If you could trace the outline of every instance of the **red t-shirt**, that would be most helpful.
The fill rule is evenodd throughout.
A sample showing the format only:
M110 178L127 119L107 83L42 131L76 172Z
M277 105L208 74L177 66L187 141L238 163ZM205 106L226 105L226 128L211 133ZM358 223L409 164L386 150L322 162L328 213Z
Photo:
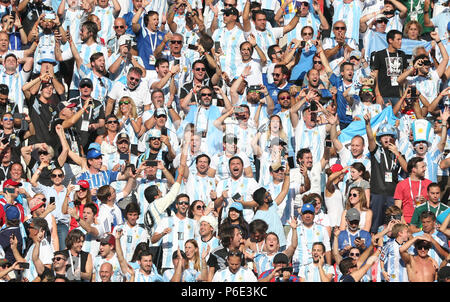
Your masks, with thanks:
M409 183L410 179L411 178L407 178L397 184L394 195L394 200L402 200L402 208L403 214L405 221L409 224L412 218L415 208L415 204L411 196L411 194L414 198L419 195L419 188L420 188L420 195L427 199L428 195L427 194L427 188L430 183L433 183L429 179L425 179L420 181L411 181L411 187ZM421 183L421 189L420 185Z
M1 198L0 201L0 205L2 208L2 210L0 210L0 224L1 222L0 227L4 224L6 223L6 213L4 208L7 204L6 200L3 198ZM14 203L14 207L15 205L19 211L20 215L20 220L23 224L25 216L23 206L19 203L15 201ZM3 219L3 224L2 222Z

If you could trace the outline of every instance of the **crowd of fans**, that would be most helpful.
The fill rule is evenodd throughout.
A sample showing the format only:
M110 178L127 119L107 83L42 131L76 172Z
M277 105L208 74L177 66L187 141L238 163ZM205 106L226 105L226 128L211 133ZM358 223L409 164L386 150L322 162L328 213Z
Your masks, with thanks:
M377 282L450 281L449 230L450 104L450 1L444 0L20 0L0 0L0 64L0 281L5 282Z

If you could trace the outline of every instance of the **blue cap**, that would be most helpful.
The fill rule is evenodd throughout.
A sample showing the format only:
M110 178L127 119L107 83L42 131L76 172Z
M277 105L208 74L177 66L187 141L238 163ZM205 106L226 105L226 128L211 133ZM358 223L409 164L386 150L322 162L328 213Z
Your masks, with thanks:
M239 211L243 211L243 207L241 203L237 202L233 202L230 206L230 209L234 208L235 209Z
M94 149L99 151L100 152L101 152L101 148L100 144L96 143L91 143L88 148L88 150Z
M7 205L9 206L5 207L5 212L7 220L12 220L21 218L20 217L20 213L17 207L13 205Z
M306 203L302 206L301 211L302 215L303 213L310 212L314 214L315 212L315 207L310 203Z
M92 149L88 151L87 156L86 158L88 159L92 159L97 158L103 155L102 154L101 152L100 152L96 149Z

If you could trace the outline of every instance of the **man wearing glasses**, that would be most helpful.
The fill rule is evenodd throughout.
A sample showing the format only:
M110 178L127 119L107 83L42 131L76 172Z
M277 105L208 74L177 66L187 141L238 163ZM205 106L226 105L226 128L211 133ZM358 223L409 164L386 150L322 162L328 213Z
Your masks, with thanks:
M361 1L349 0L332 0L333 12L333 25L339 20L349 29L344 33L346 38L350 38L355 41L359 41L359 34L360 20L362 12L362 8ZM337 34L334 31L331 34L331 38ZM356 47L352 49L357 49Z
M432 258L428 254L432 246L429 237L421 236L416 236L411 239L404 244L400 248L400 252L402 259L406 265L409 282L434 282L436 279L439 266L437 262ZM413 245L417 255L411 255L408 251Z
M162 270L174 268L172 260L173 252L179 248L180 250L184 250L185 242L190 239L200 239L197 221L187 217L190 200L189 196L186 194L179 194L175 200L175 205L177 213L173 216L163 218L158 224L154 234L151 239L151 243L155 245L161 244L163 248Z
M350 208L347 212L345 217L347 226L345 230L340 232L338 238L338 245L339 253L342 257L346 257L352 247L356 247L362 251L371 245L371 237L370 233L364 230L361 230L359 225L360 221L360 215L359 211L355 208Z
M128 27L126 24L125 19L121 17L119 17L114 20L113 30L114 28L115 36L109 39L106 44L109 52L111 53L109 54L114 54L119 52L119 47L120 47L119 43L119 39L122 35L126 34Z
M111 90L106 98L105 106L105 114L108 115L112 113L117 114L119 108L118 104L120 99L125 96L132 98L136 106L138 116L141 116L143 112L150 109L151 101L150 92L148 88L147 81L142 81L143 73L141 69L133 66L129 70L127 75L127 79L125 84L121 82L116 82L114 86Z

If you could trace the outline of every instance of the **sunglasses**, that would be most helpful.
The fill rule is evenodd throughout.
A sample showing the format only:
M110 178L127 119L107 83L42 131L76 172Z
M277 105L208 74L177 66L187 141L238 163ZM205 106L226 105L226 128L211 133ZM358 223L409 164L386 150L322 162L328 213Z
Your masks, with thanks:
M359 221L357 220L352 221L348 222L352 225L357 224L359 224Z
M372 92L374 91L370 88L366 88L362 89L362 92Z
M283 100L288 100L292 99L288 96L284 97L281 97L278 99L282 101Z
M46 151L39 151L38 154L41 155L47 155L50 154Z
M226 12L225 11L224 16L228 16L227 17L234 14L230 12Z
M349 197L358 197L358 194L354 193L350 194L349 193Z
M118 124L120 123L116 120L112 121L107 121L106 124L111 124L116 123L114 124Z
M354 256L359 257L360 255L360 253L349 253L350 256Z
M320 61L313 61L314 64L322 64L322 62Z
M206 206L204 205L202 206L198 205L197 207L196 205L196 210L205 210L206 208Z
M273 78L274 77L278 77L282 75L279 73L272 73Z
M160 140L160 138L158 137L151 137L150 140Z
M138 78L130 76L130 78L129 76L130 81L134 81L139 82L140 80L140 78Z
M309 7L309 3L307 2L301 2L301 6Z
M131 102L127 101L121 101L120 100L119 105L125 104L129 104Z
M14 120L11 116L11 118L4 117L6 118L3 118L3 121L13 121Z
M52 174L51 177L54 178L58 178L56 177L61 178L63 177L63 174Z
M180 40L173 40L169 42L172 42L170 43L177 44L182 44L182 41Z
M304 36L311 36L314 34L311 32L305 32L301 35Z
M421 246L416 248L418 249L416 250L427 250L431 249L427 246Z
M427 60L428 61L424 61L422 62L423 64L423 65L427 66L431 66L431 62Z
M388 20L384 19L380 20L375 21L378 23L382 23L387 24L388 22Z
M228 3L224 3L224 7L233 7L233 5Z
M438 123L442 123L442 120L439 119L435 121Z
M8 267L8 264L4 264L0 266L3 268L4 269Z
M117 142L117 144L122 144L126 143L126 144L130 143L126 140L122 140L122 141Z
M280 54L284 51L280 50L278 51L276 51L275 54Z
M344 26L342 27L334 27L334 30L346 30L346 27Z
M86 88L84 87L92 88L92 86L86 84L78 87L82 88Z
M53 262L56 261L67 260L63 257L54 257L52 260Z
M198 71L206 71L206 68L196 68L193 70Z
M117 28L123 29L126 27L122 25L119 26L114 26L114 29L119 29Z
M189 205L189 202L185 201L181 201L183 202L179 202L176 204L181 205Z
M201 96L207 96L211 97L212 95L212 93L202 93Z
M238 251L231 251L230 253L229 251L229 256L237 256L241 257L242 256L242 252Z

